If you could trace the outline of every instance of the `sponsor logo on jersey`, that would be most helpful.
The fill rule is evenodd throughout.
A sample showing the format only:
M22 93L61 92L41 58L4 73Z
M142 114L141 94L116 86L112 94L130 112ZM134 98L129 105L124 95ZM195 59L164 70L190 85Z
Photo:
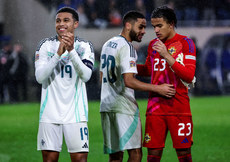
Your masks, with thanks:
M52 58L54 55L54 53L50 52L48 52L48 56Z
M86 142L82 147L83 148L88 148L88 146Z
M189 142L187 138L186 138L180 143L189 143Z
M67 61L69 60L69 55L67 54L63 54L61 57L62 60Z
M145 143L149 143L147 142L151 141L151 136L149 136L148 132L145 136L144 141L145 139Z
M136 66L136 62L134 61L130 61L130 67L135 67Z

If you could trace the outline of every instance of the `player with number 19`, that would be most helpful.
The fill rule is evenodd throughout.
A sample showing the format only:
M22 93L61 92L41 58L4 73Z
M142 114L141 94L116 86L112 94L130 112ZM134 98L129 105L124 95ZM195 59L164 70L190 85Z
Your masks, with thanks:
M137 73L136 60L137 62L137 55L136 51L131 43L133 41L141 42L142 38L145 33L146 23L146 19L141 13L134 11L129 11L123 18L123 28L121 34L110 39L102 46L100 65L101 89L101 99L100 110L104 141L104 153L109 155L109 161L122 161L123 157L123 151L128 149L129 157L129 161L136 162L141 161L142 156L141 143L142 137L140 117L138 106L134 96L134 90L153 91L151 92L161 93L162 95L171 94L172 97L175 93L175 90L168 84L157 86L139 81L134 77Z
M56 28L57 36L56 36L42 40L37 49L35 55L35 73L36 79L42 86L42 92L40 109L40 113L38 137L38 150L42 150L43 160L46 161L58 161L59 152L61 151L63 136L64 135L67 146L71 156L71 161L77 161L81 159L86 162L89 149L88 136L88 128L87 124L88 118L88 105L85 82L86 82L90 79L94 62L94 52L92 46L92 44L79 38L74 36L74 32L78 25L78 14L73 8L64 7L57 11L56 18Z

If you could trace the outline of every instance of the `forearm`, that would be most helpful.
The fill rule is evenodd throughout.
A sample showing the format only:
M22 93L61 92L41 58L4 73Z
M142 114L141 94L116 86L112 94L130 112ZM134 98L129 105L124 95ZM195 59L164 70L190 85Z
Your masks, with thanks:
M175 62L172 67L173 70L179 78L188 83L191 83L194 77L195 73L195 65L190 65L184 66L177 62Z
M169 65L170 66L171 66L173 70L177 75L178 76L184 81L188 83L191 83L194 77L195 73L195 65L187 65L185 66L176 61L170 54L166 55L164 57L165 61L166 60Z
M87 59L84 64L83 62L80 58L79 56L75 50L72 50L70 53L70 60L71 60L76 71L78 75L82 80L82 81L87 82L90 78L92 74L92 69L87 66Z
M40 62L35 63L35 76L38 83L42 84L43 82L49 78L52 73L58 62L60 57L56 54L55 54L49 62L43 63L38 63Z
M135 74L128 73L126 74L124 74L124 82L126 87L136 90L144 91L148 91L157 92L157 87L154 85L147 83L142 82L137 79L133 76Z
M167 52L168 53L163 56L166 61L169 65L170 66L171 66L175 63L175 59Z

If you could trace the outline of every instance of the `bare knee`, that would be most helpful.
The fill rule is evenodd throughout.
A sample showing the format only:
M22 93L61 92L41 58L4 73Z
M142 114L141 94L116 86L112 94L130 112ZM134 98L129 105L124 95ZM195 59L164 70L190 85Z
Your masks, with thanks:
M136 149L134 149L128 150L129 157L128 162L141 162L142 156L142 149L140 148Z
M59 152L52 151L46 150L42 150L42 152L43 162L58 162L59 154Z
M148 155L152 155L156 156L161 157L163 152L163 148L148 148Z
M180 149L176 149L177 155L178 156L185 156L183 155L191 154L191 148L184 148Z
M87 160L88 152L81 152L79 153L70 153L71 161L74 162L87 162Z
M117 153L113 153L109 155L109 162L122 162L123 158L123 152L115 152Z

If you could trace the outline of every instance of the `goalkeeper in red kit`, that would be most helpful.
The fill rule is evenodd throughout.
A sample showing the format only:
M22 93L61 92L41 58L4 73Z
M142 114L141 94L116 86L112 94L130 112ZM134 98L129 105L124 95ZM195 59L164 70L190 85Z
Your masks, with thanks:
M146 117L145 134L143 146L148 148L148 162L160 162L168 131L170 132L173 143L173 146L176 150L179 162L191 162L192 160L191 152L193 129L192 115L191 113L188 92L189 84L194 83L195 81L196 57L196 51L194 43L190 38L176 33L175 29L177 22L176 16L173 10L165 6L163 6L155 9L152 13L151 18L151 22L157 37L150 42L148 48L148 55L144 65L138 65L138 75L143 76L151 76L151 83L155 85L160 85L166 83L171 85L176 89L176 93L172 98L168 98L156 93L150 92L148 102Z

